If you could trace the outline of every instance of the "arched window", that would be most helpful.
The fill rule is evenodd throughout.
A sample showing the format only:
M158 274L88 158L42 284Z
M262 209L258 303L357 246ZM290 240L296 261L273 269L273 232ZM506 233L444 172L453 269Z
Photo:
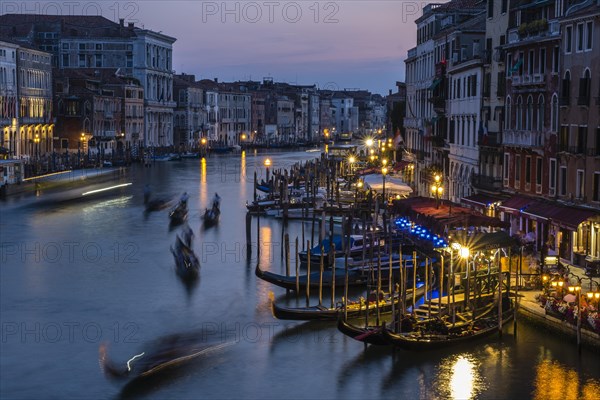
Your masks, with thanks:
M537 120L537 124L536 129L539 133L544 131L545 107L545 102L544 95L540 94L538 98Z
M580 80L579 85L579 90L578 105L582 105L589 106L590 102L591 84L591 78L590 69L586 68L583 76Z
M551 131L555 133L559 132L558 131L559 111L559 104L557 92L552 95L551 106Z
M511 115L512 109L512 101L510 96L507 96L506 101L505 123L505 127L504 125L505 130L507 130L511 129L511 121L512 113Z
M527 104L525 122L525 130L531 131L533 123L532 124L533 118L533 98L530 94L527 99Z

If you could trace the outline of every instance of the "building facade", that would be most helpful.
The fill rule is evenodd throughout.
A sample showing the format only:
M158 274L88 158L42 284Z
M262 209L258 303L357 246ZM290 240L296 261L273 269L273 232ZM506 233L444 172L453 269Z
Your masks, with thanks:
M0 41L0 128L2 131L2 142L0 144L4 149L5 154L2 156L11 157L20 157L20 145L18 123L19 118L18 113L19 109L18 104L17 79L17 50L19 46L16 44L3 41Z

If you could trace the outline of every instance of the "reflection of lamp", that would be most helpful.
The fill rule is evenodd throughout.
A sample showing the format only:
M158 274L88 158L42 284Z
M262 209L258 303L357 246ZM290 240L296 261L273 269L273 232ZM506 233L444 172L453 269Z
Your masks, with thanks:
M266 168L266 175L267 183L269 180L269 168L271 165L271 160L268 158L267 157L264 161L264 164Z

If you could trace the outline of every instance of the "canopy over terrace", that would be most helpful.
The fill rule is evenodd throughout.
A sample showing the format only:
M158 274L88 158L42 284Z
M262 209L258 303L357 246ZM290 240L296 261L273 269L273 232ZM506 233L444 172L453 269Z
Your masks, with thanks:
M438 208L436 199L421 197L412 197L406 199L394 200L393 205L393 211L398 215L408 217L414 222L429 228L435 233L439 235L444 235L450 230L456 228L482 227L503 228L508 228L509 224L496 218L486 216L470 209L447 201L440 201Z
M400 179L392 177L385 177L385 186L387 194L398 194L402 196L408 196L412 192L412 188L405 183ZM379 174L372 174L366 175L363 179L365 184L375 191L380 192L383 190L383 175Z

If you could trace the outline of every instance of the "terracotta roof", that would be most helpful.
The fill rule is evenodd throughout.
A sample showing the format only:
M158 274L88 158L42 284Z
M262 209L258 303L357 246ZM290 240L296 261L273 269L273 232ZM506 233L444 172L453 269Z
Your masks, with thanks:
M134 30L126 26L121 26L117 23L113 22L102 16L79 16L24 14L6 14L0 16L0 36L5 37L24 37L34 32L58 32L62 38L69 37L120 37L127 38L136 36Z

